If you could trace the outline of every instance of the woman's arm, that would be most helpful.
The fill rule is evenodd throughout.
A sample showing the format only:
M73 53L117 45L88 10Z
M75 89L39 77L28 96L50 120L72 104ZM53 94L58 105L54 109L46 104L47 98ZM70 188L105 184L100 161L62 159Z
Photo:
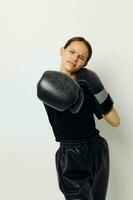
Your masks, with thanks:
M103 117L110 125L114 127L118 127L120 123L120 118L115 108L113 107L111 111L108 113L104 115L103 116Z

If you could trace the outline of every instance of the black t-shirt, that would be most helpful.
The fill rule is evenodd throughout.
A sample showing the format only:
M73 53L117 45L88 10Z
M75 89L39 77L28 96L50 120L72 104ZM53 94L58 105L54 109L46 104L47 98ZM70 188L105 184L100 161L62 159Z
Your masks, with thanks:
M95 136L99 134L99 130L97 128L96 130L94 115L95 114L99 120L100 119L103 117L99 111L95 106L94 102L93 97L90 91L86 86L80 85L82 87L84 95L84 101L82 106L79 112L76 114L71 113L68 109L62 112L58 111L55 109L43 103L47 112L49 121L52 127L55 138L56 141L59 142L63 140L74 140L87 139L91 137Z

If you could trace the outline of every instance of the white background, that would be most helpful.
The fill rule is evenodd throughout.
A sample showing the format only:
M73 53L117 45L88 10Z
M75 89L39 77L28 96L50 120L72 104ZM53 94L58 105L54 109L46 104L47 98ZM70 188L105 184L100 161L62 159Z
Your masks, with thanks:
M74 36L83 36L91 43L93 50L93 54L88 66L93 70L98 73L106 88L110 93L121 118L121 124L118 128L114 128L107 124L103 119L97 122L97 127L108 142L110 150L110 176L107 197L108 200L133 200L133 194L132 190L133 184L133 136L132 132L133 106L132 102L133 94L132 86L133 82L132 78L133 70L131 67L133 63L132 49L133 45L133 41L132 37L133 33L132 20L133 16L132 11L133 4L131 0L85 0L81 1L75 0L58 0L54 1L50 0L0 0L0 199L5 200L41 200L46 199L63 200L64 197L58 188L54 157L59 145L55 140L44 108L41 101L37 100L36 89L36 85L42 74L45 70L50 69L58 70L60 62L59 50L65 43L70 38Z

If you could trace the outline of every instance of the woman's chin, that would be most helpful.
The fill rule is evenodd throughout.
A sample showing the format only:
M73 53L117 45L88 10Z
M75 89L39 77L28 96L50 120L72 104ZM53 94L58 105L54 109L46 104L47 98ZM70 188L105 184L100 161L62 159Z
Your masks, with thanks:
M75 67L71 66L66 66L65 70L66 68L66 70L71 72L75 71Z

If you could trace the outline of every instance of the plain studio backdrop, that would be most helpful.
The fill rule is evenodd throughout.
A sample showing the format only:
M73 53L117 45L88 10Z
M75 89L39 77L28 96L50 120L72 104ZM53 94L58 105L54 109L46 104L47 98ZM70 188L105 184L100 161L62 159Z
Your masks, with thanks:
M133 4L131 0L85 0L81 1L75 0L11 0L1 0L0 3L0 199L5 200L42 200L46 199L63 200L64 198L58 187L55 165L55 153L59 146L55 139L42 103L37 97L36 92L36 85L45 70L59 70L60 60L59 50L65 43L70 38L74 36L83 36L91 43L93 51L93 55L87 67L93 70L98 74L104 85L111 95L121 118L121 123L119 127L115 128L106 123L103 119L99 121L96 118L97 127L100 131L100 133L108 142L110 150L110 176L107 196L107 200L133 200L133 155L133 136L132 132L133 106L132 102L133 96L133 82L132 78L133 70L131 66L133 65L133 58L132 53L133 41L132 37L133 33L132 21L133 17L132 10Z

